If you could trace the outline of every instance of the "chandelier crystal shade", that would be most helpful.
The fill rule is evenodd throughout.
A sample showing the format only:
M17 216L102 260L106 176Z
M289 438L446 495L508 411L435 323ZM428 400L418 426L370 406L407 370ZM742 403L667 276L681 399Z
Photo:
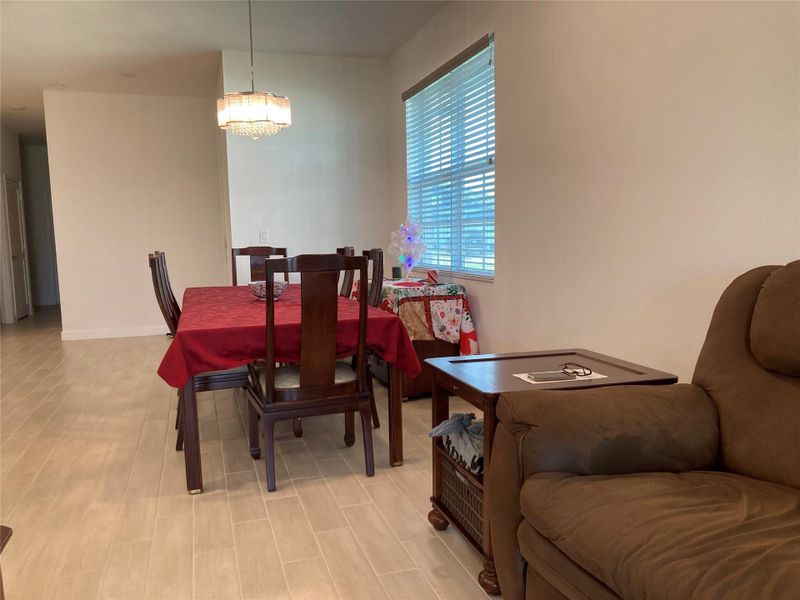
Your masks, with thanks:
M291 112L289 98L282 96L276 96L268 92L253 92L226 93L223 97L217 100L217 114L219 127L238 135L244 135L256 139L263 136L276 134L281 130L291 125Z
M233 134L248 136L254 139L267 135L273 135L285 128L291 126L291 111L289 98L255 90L254 79L253 39L252 30L252 13L251 0L248 0L248 4L250 35L251 91L226 93L217 100L217 115L218 125L221 129L230 130Z

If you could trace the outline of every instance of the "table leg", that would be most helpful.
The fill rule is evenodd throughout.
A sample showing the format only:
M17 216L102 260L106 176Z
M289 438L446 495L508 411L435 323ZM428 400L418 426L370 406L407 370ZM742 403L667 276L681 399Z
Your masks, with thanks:
M488 484L491 470L491 451L493 443L494 433L497 423L494 400L485 400L483 404L484 428L484 461L483 480L485 484L484 488L483 521L484 556L488 558L484 562L484 570L478 575L478 582L488 595L500 595L500 590L493 558L493 551L491 542L490 515L491 497Z
M449 390L441 386L434 374L432 385L432 427L436 427L445 420L449 418L449 401L450 395ZM439 501L442 492L441 459L437 454L438 438L432 438L432 499ZM445 516L434 505L427 518L434 528L441 531L447 529L449 522Z
M187 489L190 494L197 494L203 491L202 471L199 438L199 428L197 410L197 398L193 378L190 378L184 387L181 396L181 416L184 441L184 453Z
M391 363L387 363L389 407L388 413L389 417L389 432L390 462L391 466L401 466L403 462L402 398L401 381L401 374L398 368Z
M478 583L488 595L500 595L501 591L499 585L495 566L493 561L489 560L484 560L484 570L481 571L478 577Z

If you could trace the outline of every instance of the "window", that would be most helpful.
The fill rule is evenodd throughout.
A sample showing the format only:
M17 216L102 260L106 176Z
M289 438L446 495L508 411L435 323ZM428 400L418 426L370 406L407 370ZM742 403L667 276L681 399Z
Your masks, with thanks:
M495 238L494 212L495 198L495 110L493 37L487 36L404 94L406 114L408 210L410 220L420 223L426 248L420 266L458 273L492 277L495 270L494 242Z

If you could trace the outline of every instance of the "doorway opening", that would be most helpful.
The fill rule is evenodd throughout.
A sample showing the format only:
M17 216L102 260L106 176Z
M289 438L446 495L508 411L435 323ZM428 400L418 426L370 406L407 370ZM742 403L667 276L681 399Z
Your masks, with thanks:
M46 142L44 138L31 138L21 137L20 142L22 185L24 192L25 224L29 261L31 299L35 311L40 307L58 307L60 302L50 183L50 177Z
M25 212L21 184L19 180L3 174L2 180L5 221L9 257L9 280L11 284L11 317L8 321L17 321L26 317L31 313L31 294L25 224Z

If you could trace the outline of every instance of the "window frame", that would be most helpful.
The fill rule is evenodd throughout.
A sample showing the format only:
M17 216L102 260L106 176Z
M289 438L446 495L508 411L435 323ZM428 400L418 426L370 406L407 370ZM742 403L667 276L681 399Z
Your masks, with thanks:
M404 103L406 118L408 118L408 108L405 103L410 99L453 71L478 54L494 46L494 34L487 34L404 92L401 96ZM487 281L494 281L497 272L496 249L496 193L492 195L492 224L491 228L494 233L492 243L493 270L489 272L471 271L463 271L456 268L447 269L432 265L418 265L413 268L418 272L430 269L437 269L442 273L460 278ZM406 213L410 213L410 197L408 151L409 147L408 126L408 120L405 124L406 138ZM487 160L487 166L491 165L496 186L496 155L493 149L492 154ZM495 85L494 62L494 52L492 48L491 53L492 77L492 88L493 94ZM493 119L493 125L492 138L495 134L496 127ZM457 221L457 217L453 217L451 222ZM463 267L463 256L459 266ZM463 231L459 230L457 236L461 235ZM488 254L484 254L482 258L485 259ZM483 170L484 175L489 170ZM484 234L484 243L487 238Z

